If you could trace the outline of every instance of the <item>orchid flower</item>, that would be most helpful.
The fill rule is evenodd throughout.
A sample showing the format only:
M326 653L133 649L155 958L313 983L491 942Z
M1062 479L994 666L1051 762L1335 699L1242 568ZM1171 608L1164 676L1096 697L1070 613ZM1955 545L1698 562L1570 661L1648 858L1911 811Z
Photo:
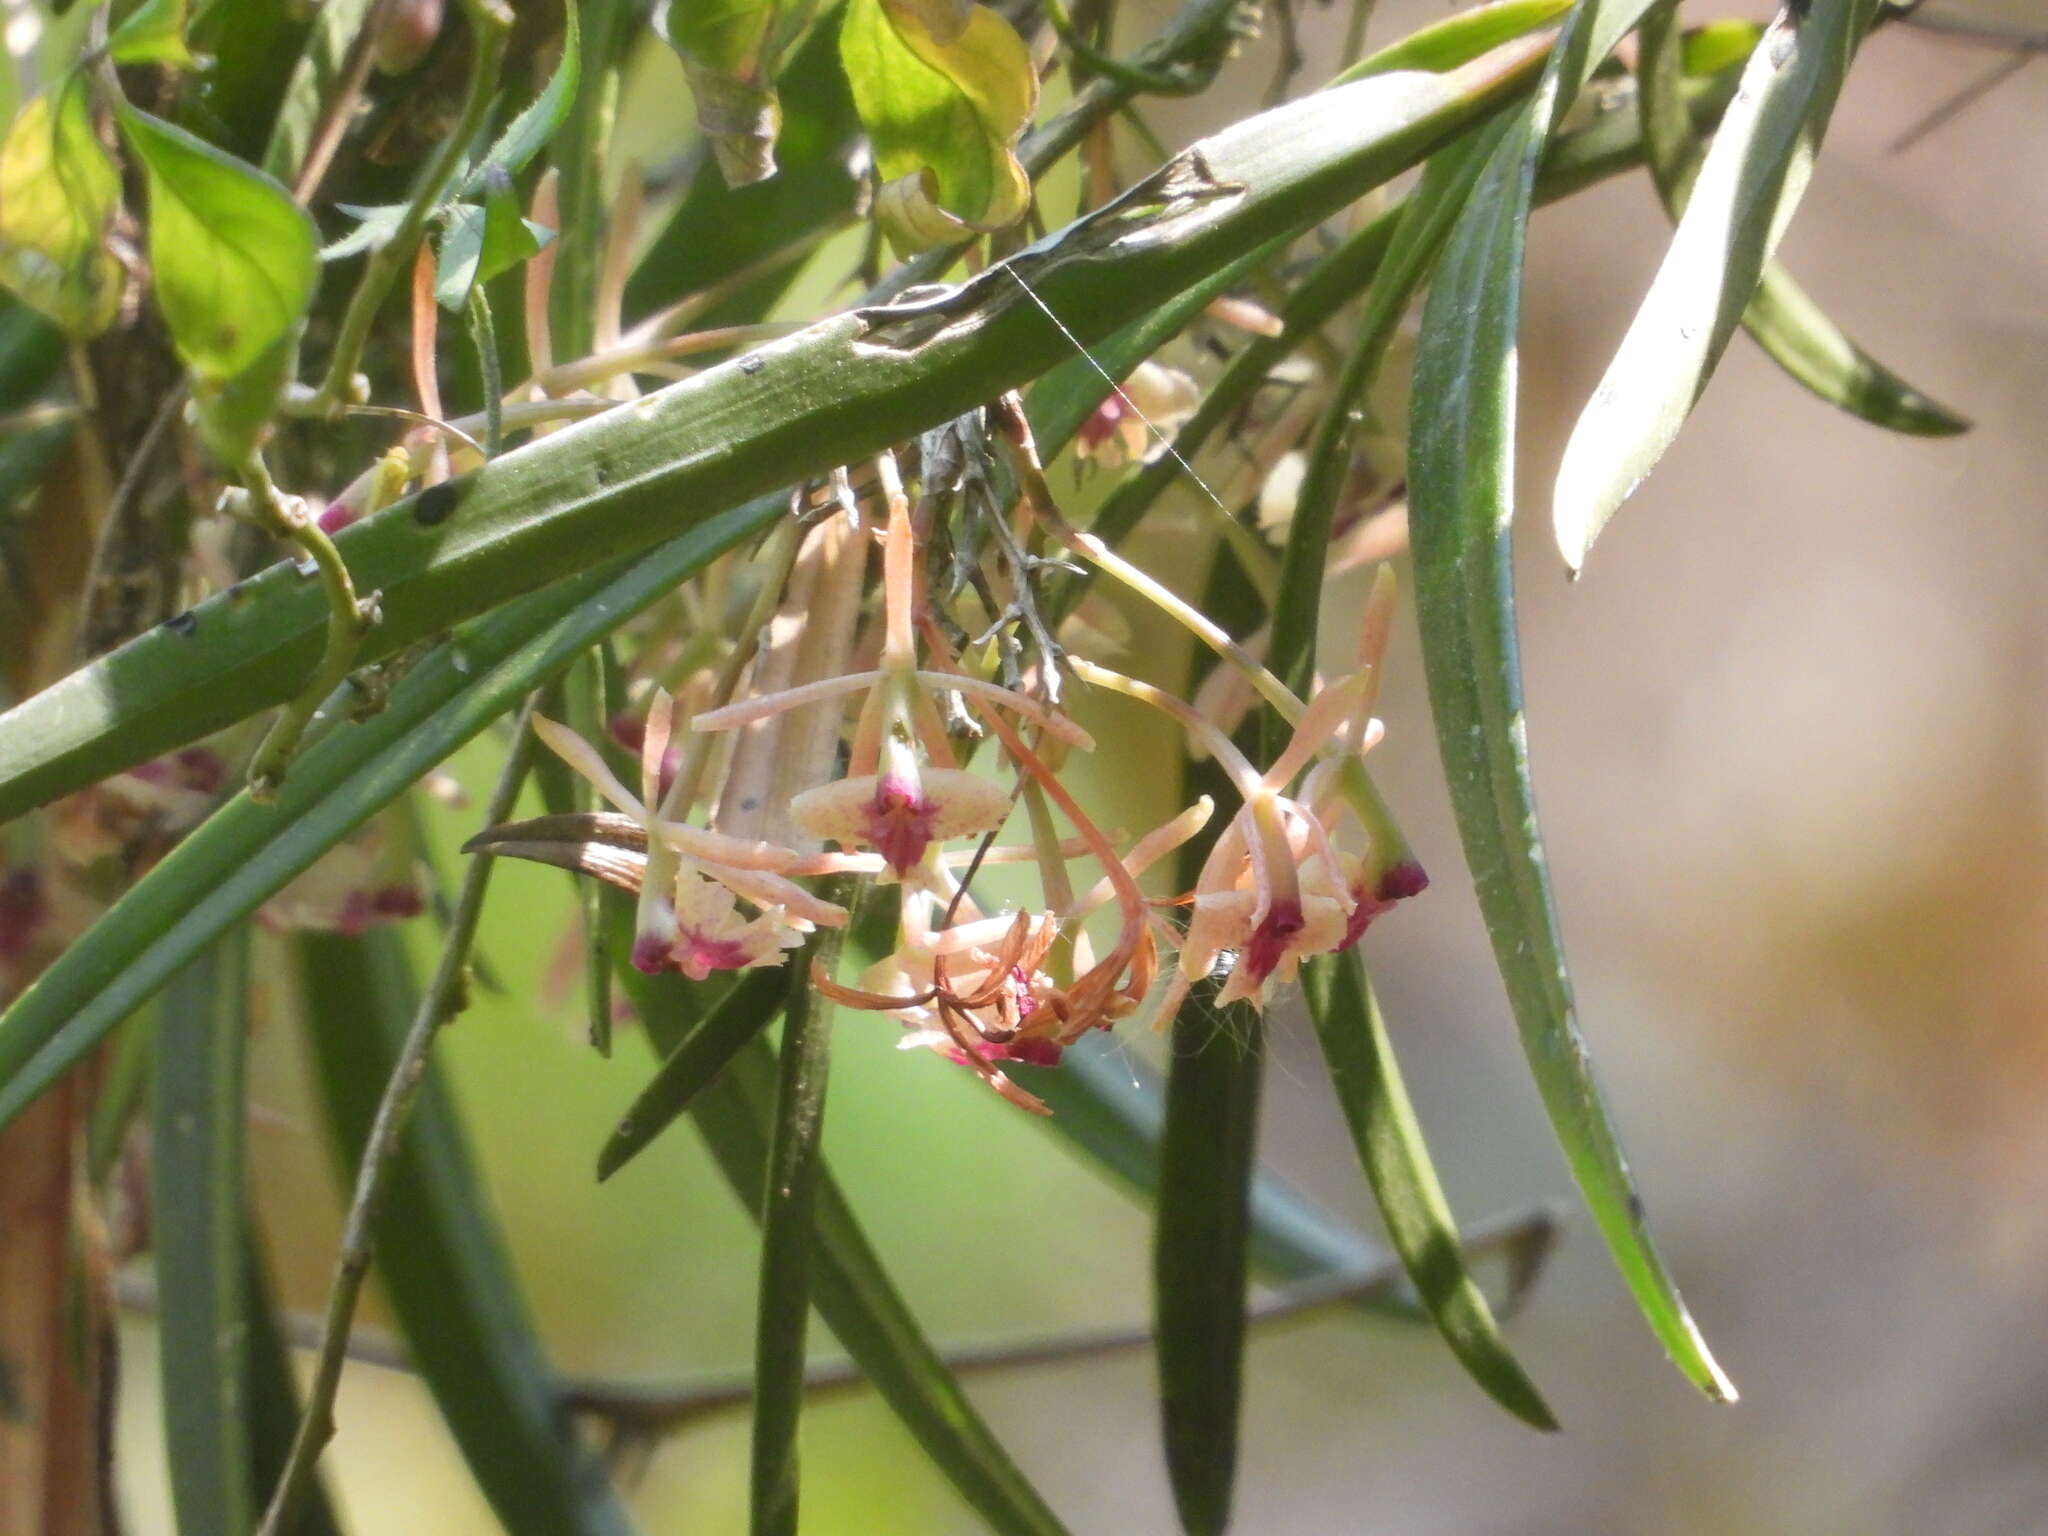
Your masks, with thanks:
M794 795L789 808L793 824L814 837L877 850L898 880L914 871L934 844L994 830L1008 815L1012 797L998 785L958 767L931 690L951 689L985 706L1007 708L1067 743L1087 749L1093 742L1079 727L1022 693L965 675L919 669L916 660L913 616L917 605L915 551L907 497L893 459L885 455L878 463L889 509L884 545L884 629L880 667L766 694L696 716L691 726L698 731L726 730L793 708L863 690L868 691L853 735L846 776Z
M1144 700L1171 714L1204 743L1238 788L1244 804L1216 840L1190 897L1192 912L1179 957L1184 983L1206 975L1224 951L1237 953L1218 1002L1251 1001L1263 1007L1272 983L1292 981L1303 957L1338 950L1364 930L1354 926L1361 904L1349 875L1355 865L1337 851L1322 813L1310 797L1292 798L1284 791L1334 739L1343 758L1353 761L1378 741L1382 727L1363 712L1374 690L1378 667L1369 664L1317 691L1303 709L1289 743L1265 773L1255 768L1232 741L1191 706L1153 687L1083 661L1074 663L1077 676Z
M777 963L815 927L844 924L846 910L811 894L789 876L823 872L829 861L803 859L792 850L771 843L734 837L685 823L661 797L662 773L673 728L673 699L657 688L650 709L641 752L641 794L636 796L619 781L593 745L555 721L534 717L535 734L643 835L644 864L616 874L594 864L585 866L639 892L632 962L643 973L674 969L696 980L715 972ZM756 910L750 919L738 910L741 900Z

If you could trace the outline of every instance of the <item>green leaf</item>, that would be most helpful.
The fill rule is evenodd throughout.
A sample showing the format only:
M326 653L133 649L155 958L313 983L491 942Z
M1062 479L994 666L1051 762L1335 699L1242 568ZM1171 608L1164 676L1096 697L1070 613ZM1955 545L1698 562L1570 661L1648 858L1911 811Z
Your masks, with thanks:
M775 255L803 249L818 230L851 215L863 190L849 168L860 127L839 57L837 27L817 26L796 50L778 83L784 121L777 149L778 172L772 179L735 190L720 176L697 176L627 284L627 313L641 316L749 269L760 275L700 315L703 325L751 324L765 317L802 268L800 260L768 264Z
M403 1146L394 1162L377 1227L376 1266L413 1357L474 1476L510 1536L623 1536L632 1528L597 1458L574 1438L470 1155L454 1106L437 1070L429 1063ZM298 940L302 985L317 1085L324 1101L345 1183L352 1182L387 1080L417 1004L415 986L399 932L386 926L355 937L309 933Z
M928 27L925 15L902 0L850 0L841 35L841 54L859 114L869 133L881 187L877 195L876 214L898 251L905 254L960 239L973 231L1002 229L1022 217L1030 202L1030 179L1013 151L1036 106L1037 78L1027 49L1011 24L986 6L975 4L958 30L943 38Z
M317 237L312 221L279 183L179 128L126 105L119 114L124 137L143 167L149 191L149 246L155 291L177 350L202 387L219 386L245 372L300 327L318 278Z
M92 130L85 79L74 74L59 87L54 108L49 94L34 97L18 112L0 148L0 280L24 302L77 338L90 337L108 328L119 306L123 270L105 245L107 230L121 199L118 173Z
M244 918L314 860L589 646L786 508L776 497L721 515L621 570L592 572L509 606L468 627L411 667L375 718L331 733L303 752L275 805L259 806L244 791L174 848L0 1015L0 1126L7 1122L213 939Z
M1597 534L1660 459L1707 383L1802 195L1841 83L1875 0L1815 0L1782 13L1766 32L1745 71L1741 88L1704 160L1667 255L1618 350L1567 442L1554 493L1553 518L1558 547L1572 572L1579 571Z
M1064 1529L977 1413L906 1307L827 1168L820 1168L816 1193L814 1303L824 1321L942 1473L999 1536L1048 1536ZM766 1041L756 1036L696 1099L691 1110L702 1136L738 1199L758 1221L767 1184L775 1099L775 1061ZM632 921L628 913L608 931L616 969L656 1049L671 1052L682 1042L684 1021L696 1013L695 985L672 973L650 976L629 967Z
M452 211L438 256L435 291L437 303L454 313L465 308L474 287L514 268L540 252L554 237L553 231L523 218L509 181L493 177L484 205L460 204Z
M340 211L358 220L357 227L342 238L322 248L319 254L321 262L331 262L380 248L396 236L409 211L409 204L355 205L338 203L334 206Z
M1534 806L1515 634L1511 552L1515 356L1524 244L1536 170L1558 121L1597 63L1639 16L1648 0L1581 0L1535 95L1490 160L1440 261L1424 311L1411 398L1410 518L1423 653L1439 747L1467 861L1531 1069L1568 1163L1644 1317L1681 1369L1712 1398L1734 1397L1658 1256L1579 1032Z
M517 176L549 142L566 117L577 92L581 70L581 41L577 0L564 0L565 30L561 59L547 84L529 105L510 123L485 156L461 182L460 194L474 197L489 185L493 176L501 173L509 179Z
M191 53L186 36L191 0L144 0L112 32L108 40L108 53L116 64L129 65L156 63L182 69L198 68L201 62Z
M1362 59L1334 79L1338 83L1400 70L1425 70L1437 72L1462 65L1499 46L1550 24L1572 7L1574 0L1499 0L1442 19Z
M787 987L778 971L758 969L723 994L670 1052L614 1130L597 1159L597 1178L606 1180L639 1153L690 1107L700 1091L717 1078L737 1053L774 1021L786 1002Z
M1971 429L1972 421L1929 396L1859 347L1834 323L1775 260L1766 265L1743 316L1743 327L1788 374L1821 398L1855 416L1892 431L1910 435L1938 437L1958 435Z
M1725 18L1683 31L1681 35L1681 66L1684 74L1697 77L1712 75L1747 63L1763 33L1762 25L1746 20Z
M680 54L694 99L698 127L709 141L727 186L740 187L775 174L775 145L782 117L775 82L785 52L809 23L816 9L816 0L699 0L695 3L669 7L667 18L668 39Z
M1459 218L1482 168L1511 125L1499 120L1474 131L1432 156L1413 192L1403 201L1399 222L1376 269L1354 340L1307 451L1307 465L1288 530L1267 655L1269 669L1304 699L1313 687L1322 590L1337 502L1352 467L1354 418L1363 410L1393 334Z
M845 929L821 929L804 949L791 956L781 978L787 995L767 1178L760 1222L762 1235L757 1314L751 1454L751 1530L758 1536L796 1536L799 1502L798 1428L805 1397L806 1336L813 1291L816 1193L824 1168L821 1144L834 1006L812 983L812 966L828 976L835 971ZM850 881L841 881L841 896L850 894Z
M1967 430L1969 423L1918 390L1862 350L1825 315L1774 258L1764 263L1741 321L1754 340L1794 379L1837 408L1892 430L1918 435L1949 436ZM1677 23L1675 4L1654 8L1642 26L1638 52L1638 103L1651 175L1668 212L1677 218L1686 206L1699 158L1699 144L1683 99L1684 74L1690 51Z
M1246 1311L1249 1188L1256 1161L1256 1121L1264 1048L1264 1023L1248 1012L1223 1023L1206 1003L1191 998L1174 1019L1154 1237L1155 1322L1165 1454L1174 1497L1184 1529L1191 1533L1220 1533L1228 1526L1236 1467Z
M1511 1413L1538 1429L1556 1429L1555 1418L1507 1346L1485 1297L1463 1262L1457 1229L1405 1088L1386 1028L1356 947L1335 956L1318 958L1308 969L1304 989L1331 1079L1390 1236L1417 1291L1449 1346L1482 1388Z
M207 949L166 988L158 1014L152 1136L153 1232L160 1321L160 1359L163 1412L173 1502L180 1531L237 1536L254 1528L253 1471L245 1403L248 1375L245 1300L244 1048L247 1035L248 932L238 929Z
M465 478L427 490L343 531L337 542L360 588L381 591L383 620L365 636L358 659L369 665L541 584L651 546L692 520L903 441L1071 357L1073 343L1017 286L1020 270L1070 334L1089 345L1249 251L1327 215L1526 86L1542 53L1535 42L1443 77L1402 73L1315 94L1205 140L1175 161L1186 192L1159 204L1151 187L1130 203L1092 216L937 297L834 316L765 349L498 458ZM293 696L318 663L328 615L320 594L281 564L80 670L0 718L0 820ZM1173 240L1141 237L1170 212ZM1201 176L1242 192L1201 193Z
M599 880L577 881L584 954L589 1041L602 1057L611 1053L613 999L608 951L603 941L605 901L629 899ZM608 638L584 654L564 678L565 722L583 739L602 742L610 739L611 699L623 699L623 682L614 645ZM594 809L596 796L581 776L573 776L575 783L566 809L579 812Z

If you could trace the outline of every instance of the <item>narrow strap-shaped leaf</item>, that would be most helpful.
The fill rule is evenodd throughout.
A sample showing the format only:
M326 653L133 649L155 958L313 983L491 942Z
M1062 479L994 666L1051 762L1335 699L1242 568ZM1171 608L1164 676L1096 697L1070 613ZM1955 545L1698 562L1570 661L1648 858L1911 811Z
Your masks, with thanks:
M253 1477L246 1406L249 1352L245 1328L244 1050L247 1031L248 931L240 928L211 945L171 981L158 1008L153 1120L153 1231L160 1321L160 1364L169 1470L178 1529L193 1536L237 1536L254 1528Z
M1874 0L1812 0L1784 10L1761 39L1694 182L1671 245L1632 323L1566 444L1553 497L1553 520L1558 546L1570 570L1579 572L1597 535L1664 453L1708 381L1801 197L1849 62L1874 9Z
M601 1181L619 1170L688 1109L698 1094L724 1070L735 1055L772 1023L787 1001L788 990L780 971L762 968L751 973L714 1003L701 1021L690 1026L621 1119L599 1154L596 1174Z
M834 1005L813 986L809 961L829 975L835 970L843 929L823 929L789 964L783 979L788 999L784 1014L773 1126L762 1207L751 1451L751 1528L756 1536L795 1536L799 1503L797 1432L805 1395L806 1341L813 1286L816 1189L824 1168L821 1144Z
M1201 1003L1185 1005L1173 1024L1154 1246L1155 1321L1165 1452L1170 1482L1183 1528L1195 1536L1221 1532L1228 1526L1235 1477L1245 1332L1250 1178L1256 1162L1256 1119L1264 1049L1262 1021L1241 1015L1226 1025Z
M1971 430L1971 420L1929 396L1861 348L1839 328L1783 268L1774 262L1767 264L1743 317L1744 328L1789 375L1823 399L1851 414L1886 429L1908 435L1937 437L1957 435Z
M284 1471L302 1404L292 1366L291 1352L251 1217L244 1257L243 1313L247 1339L248 1387L244 1408L251 1454L251 1507L260 1507ZM342 1536L324 1480L316 1468L285 1536Z
M579 1443L557 1403L554 1384L447 1091L430 1063L402 1150L393 1167L377 1232L376 1265L412 1354L481 1489L512 1536L621 1536L631 1528L598 1459ZM346 1179L352 1179L388 1076L418 1000L401 935L388 927L353 937L316 933L300 938L301 985L319 1086Z
M879 451L1021 383L1098 339L1238 257L1332 212L1526 88L1545 48L1530 38L1445 75L1400 73L1314 94L1204 139L1170 164L1163 204L1146 187L940 295L837 315L749 355L498 457L468 476L430 488L346 529L336 540L359 589L382 592L382 620L364 637L358 658L366 665L540 585L651 547L690 521ZM322 596L284 565L269 570L82 669L0 717L0 820L293 696L319 659L328 615ZM1015 281L1020 271L1059 325ZM1159 238L1160 220L1170 213L1172 239Z
M1538 1429L1556 1429L1556 1419L1507 1346L1484 1295L1462 1261L1457 1230L1398 1067L1387 1031L1356 946L1335 956L1318 958L1307 970L1304 990L1335 1090L1395 1248L1443 1337L1474 1380L1507 1410Z
M383 710L367 722L337 728L295 761L290 782L273 806L256 805L244 792L187 837L37 979L0 1018L0 1124L4 1124L217 935L239 922L314 860L594 642L785 509L780 497L717 516L625 569L591 573L515 603L469 627L416 664L392 690Z
M981 1418L906 1307L827 1168L819 1174L815 1208L814 1303L833 1333L931 1459L963 1497L1000 1536L1045 1536L1065 1530ZM742 1204L759 1220L769 1161L774 1108L776 1063L766 1041L756 1036L694 1101L691 1112L711 1154ZM691 1014L693 985L673 973L649 977L620 962L617 972L657 1049L674 1050L684 1035L676 1010ZM608 930L616 961L623 962L631 946L630 918Z
M1285 546L1267 656L1269 669L1304 698L1313 684L1322 590L1336 505L1352 461L1352 419L1368 395L1399 322L1451 232L1480 173L1511 125L1496 121L1432 155L1415 190L1403 201L1398 223L1372 279L1358 330L1312 439ZM1285 740L1276 717L1269 717L1268 751L1278 750Z
M1570 9L1575 0L1498 0L1446 17L1358 61L1333 80L1334 84L1398 70L1442 70L1455 67L1491 49L1549 24Z
M1713 1398L1732 1399L1735 1389L1716 1365L1656 1251L1580 1034L1535 813L1515 633L1511 553L1515 356L1524 244L1535 171L1549 133L1595 65L1640 15L1648 0L1582 0L1523 119L1492 155L1439 264L1425 308L1417 351L1410 430L1410 522L1423 653L1437 737L1465 854L1531 1070L1566 1158L1626 1282L1654 1332L1686 1375Z
M1234 1485L1247 1318L1251 1190L1257 1167L1256 1128L1264 1052L1264 1021L1251 1009L1234 1009L1226 1020L1214 1008L1215 987L1204 980L1191 992L1171 1023L1169 1064L1160 1137L1153 1252L1155 1343L1166 1467L1182 1525L1191 1533L1220 1531L1227 1525ZM1265 604L1230 544L1217 547L1203 587L1201 610L1229 633L1248 634L1267 616ZM1238 792L1213 755L1183 764L1182 799L1204 794L1227 805ZM1192 887L1221 827L1221 818L1178 851L1178 885ZM1204 648L1192 657L1189 697L1216 662ZM1240 747L1252 747L1263 721L1254 716L1237 732Z
M577 881L580 922L585 941L583 946L589 1041L601 1056L611 1055L612 989L608 947L603 942L603 906L609 886L598 880ZM567 723L576 734L594 742L609 739L617 662L608 639L585 653L569 671L564 682ZM593 809L594 797L579 778L583 790L574 797L573 810Z
M1765 262L1742 318L1744 329L1783 370L1820 398L1853 415L1897 432L1941 437L1967 431L1969 422L1917 389L1855 345L1774 258ZM1699 142L1682 98L1684 41L1675 0L1648 13L1639 34L1637 73L1639 110L1648 165L1662 201L1674 219L1683 212L1698 165Z

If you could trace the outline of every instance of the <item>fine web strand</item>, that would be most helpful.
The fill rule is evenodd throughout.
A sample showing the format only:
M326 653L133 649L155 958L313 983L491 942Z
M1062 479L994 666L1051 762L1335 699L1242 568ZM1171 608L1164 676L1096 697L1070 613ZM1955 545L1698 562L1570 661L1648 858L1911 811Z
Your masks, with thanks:
M1170 436L1146 414L1066 324L1036 292L1014 267L1004 267L1019 287L1126 407L1143 425L1162 449L1225 517L1232 517L1229 508L1178 450Z

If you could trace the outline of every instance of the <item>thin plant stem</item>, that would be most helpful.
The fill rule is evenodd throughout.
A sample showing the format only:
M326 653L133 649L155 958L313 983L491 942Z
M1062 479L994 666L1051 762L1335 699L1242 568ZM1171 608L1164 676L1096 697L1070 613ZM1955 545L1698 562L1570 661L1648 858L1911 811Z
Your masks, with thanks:
M1340 69L1347 70L1363 56L1365 37L1375 8L1376 0L1353 0L1348 20L1340 58Z
M997 431L992 435L1008 460L1022 496L1033 514L1055 538L1174 618L1230 665L1240 670L1268 703L1290 723L1299 719L1304 706L1298 697L1217 624L1150 575L1113 552L1099 537L1075 529L1058 509L1040 465L1021 403L1011 396L997 408Z
M171 392L152 419L126 466L116 487L104 509L95 536L84 588L88 608L80 623L76 640L79 662L90 660L85 650L94 642L91 608L94 596L108 575L120 526L166 433L181 412L187 393L182 385Z
M467 299L467 309L472 339L477 352L482 379L485 423L484 448L486 457L496 457L503 450L503 379L493 317L484 284L479 281L472 286Z
M359 600L345 561L304 500L280 493L260 457L253 457L243 469L245 488L230 492L229 508L300 550L314 564L327 598L329 614L325 649L313 676L274 721L250 763L249 793L260 802L274 798L291 759L318 707L347 679L364 636L377 620L377 593Z
M804 327L796 323L767 323L755 325L725 327L643 342L628 342L570 363L556 365L537 374L531 383L555 395L604 383L624 373L646 371L653 364L708 351L745 346L786 336Z
M391 287L410 260L426 226L461 165L465 152L484 122L495 90L515 18L502 0L465 0L464 9L471 25L473 50L467 91L458 120L418 182L404 216L390 240L372 252L343 317L326 376L305 410L312 415L327 414L351 397L356 369L377 313Z
M736 1374L726 1378L687 1384L646 1384L588 1379L564 1382L561 1399L566 1408L603 1419L620 1431L655 1436L678 1431L704 1416L744 1406L754 1398L753 1378ZM958 1376L979 1375L1088 1361L1148 1349L1155 1340L1151 1326L1138 1324L1074 1331L1043 1338L964 1347L943 1353L943 1363ZM1249 1326L1268 1327L1310 1319L1322 1313L1399 1293L1407 1280L1401 1261L1391 1255L1365 1266L1327 1273L1293 1283L1254 1302L1246 1316ZM1507 1261L1508 1277L1500 1315L1510 1316L1541 1273L1558 1237L1557 1217L1539 1210L1473 1227L1460 1246L1468 1259L1498 1253ZM831 1361L812 1366L805 1375L805 1392L814 1397L849 1394L864 1387L867 1379L852 1361Z
M703 1417L748 1405L754 1397L754 1375L738 1373L695 1381L634 1381L608 1376L564 1375L556 1384L562 1408L603 1420L619 1431L653 1436L680 1431ZM1150 1347L1154 1335L1147 1324L1125 1324L1064 1332L1046 1337L956 1347L941 1353L942 1363L958 1376L984 1375L1106 1358ZM1391 1254L1369 1264L1315 1275L1281 1287L1253 1304L1248 1321L1256 1327L1311 1320L1324 1312L1399 1296L1407 1278L1401 1261ZM1468 1260L1499 1254L1507 1270L1498 1316L1511 1317L1540 1278L1559 1236L1558 1217L1545 1208L1474 1225L1463 1234L1460 1249ZM346 1360L402 1374L416 1373L408 1352L397 1339L371 1328L358 1328L346 1339ZM807 1367L803 1390L812 1399L846 1395L866 1387L866 1376L851 1360L827 1360ZM158 1290L148 1274L130 1268L117 1275L114 1292L119 1305L133 1313L152 1316L158 1308ZM288 1341L299 1350L315 1350L323 1343L321 1320L293 1311L280 1319Z
M322 114L307 148L305 158L292 183L293 198L309 205L331 165L335 153L343 139L372 67L374 42L386 13L392 9L396 0L373 0L349 45L339 84Z
M368 1272L374 1245L374 1231L403 1134L425 1076L429 1052L438 1029L464 1007L467 969L494 860L471 861L451 916L437 968L419 1004L388 1081L362 1153L325 1316L313 1380L293 1442L258 1535L275 1536L288 1529L311 1482L318 1455L334 1431L333 1407L356 1305ZM488 826L508 819L531 764L533 697L520 711L506 760L483 817Z
M1179 73L1121 61L1109 56L1087 43L1080 35L1061 0L1044 0L1045 16L1074 60L1086 71L1125 86L1133 93L1178 96L1195 95L1207 88L1213 73L1185 72Z

